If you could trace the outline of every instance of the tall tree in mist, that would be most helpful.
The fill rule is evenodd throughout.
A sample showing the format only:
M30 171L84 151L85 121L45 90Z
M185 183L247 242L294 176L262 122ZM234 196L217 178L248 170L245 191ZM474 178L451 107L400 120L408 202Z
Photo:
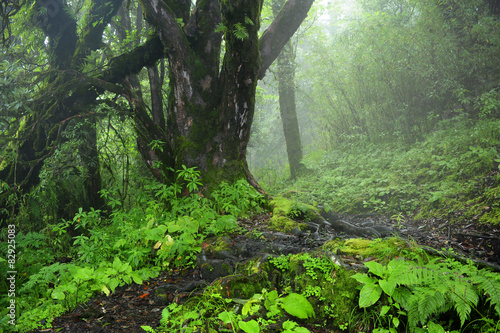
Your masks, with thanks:
M295 95L295 53L291 40L283 48L277 59L277 67L276 71L278 82L280 111L285 139L288 159L291 173L291 178L295 179L298 173L303 168L301 161L303 156L301 139L296 108ZM277 15L284 2L283 0L273 0L273 13Z

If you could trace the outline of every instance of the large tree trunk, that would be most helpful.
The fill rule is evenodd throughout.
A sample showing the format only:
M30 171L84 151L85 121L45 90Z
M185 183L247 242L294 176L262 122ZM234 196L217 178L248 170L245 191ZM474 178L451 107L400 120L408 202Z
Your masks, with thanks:
M140 0L146 21L157 31L145 44L111 60L103 72L95 76L87 76L77 70L88 52L102 47L102 32L122 3L118 0L95 0L87 15L86 25L79 28L82 33L78 39L75 18L69 16L64 0L58 0L57 17L49 15L41 24L51 42L54 61L60 65L60 69L71 69L57 74L41 94L33 116L28 118L17 134L21 141L20 145L13 148L16 157L2 162L0 176L9 186L26 191L38 182L38 174L44 159L56 150L60 133L71 119L88 115L89 106L94 105L98 96L106 90L124 96L132 105L141 143L139 150L154 173L173 178L172 169L179 169L182 165L198 167L207 183L215 184L225 179L231 182L245 176L255 185L246 165L246 152L254 111L256 84L304 19L314 0L288 0L273 23L268 27L259 40L258 35L263 0L198 0L193 10L190 0ZM168 58L169 92L165 120L148 112L148 107L124 84L129 75L138 73L142 68L152 66L163 57ZM165 143L162 149L152 150L148 143L154 140ZM220 59L222 37L225 41L225 52L222 65ZM162 171L153 167L156 160L162 161ZM62 45L70 45L70 50L65 49ZM3 201L0 208L5 207L7 201ZM217 30L223 26L224 34ZM151 78L157 74L152 70Z
M216 184L223 180L231 182L246 177L252 184L256 185L248 170L246 162L246 152L254 111L257 80L263 76L268 67L278 55L281 48L291 37L305 17L313 1L288 1L274 22L266 31L260 41L258 37L262 1L242 0L228 2L212 0L200 1L189 18L188 6L174 6L168 1L162 3L151 0L141 0L147 21L156 28L168 52L170 80L170 93L167 114L167 148L163 153L155 150L155 156L163 161L167 167L178 169L183 165L197 167L201 170L205 183ZM225 52L223 62L219 64L222 35L216 31L217 26L224 27ZM182 30L175 20L173 7L177 10L177 15L189 19ZM165 151L170 152L171 156L166 156Z

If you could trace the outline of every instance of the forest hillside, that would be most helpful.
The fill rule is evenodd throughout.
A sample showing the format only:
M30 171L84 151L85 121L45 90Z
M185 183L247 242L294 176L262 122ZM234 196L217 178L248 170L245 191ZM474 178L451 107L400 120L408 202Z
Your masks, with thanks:
M500 0L161 0L1 0L0 17L2 38L0 57L0 332L409 332L500 332Z

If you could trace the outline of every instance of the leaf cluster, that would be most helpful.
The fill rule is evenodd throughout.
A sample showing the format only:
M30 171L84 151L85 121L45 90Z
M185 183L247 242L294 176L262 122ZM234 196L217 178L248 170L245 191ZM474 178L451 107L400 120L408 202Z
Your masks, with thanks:
M500 318L500 276L484 269L479 269L471 264L464 265L449 259L443 261L434 259L425 264L399 258L391 260L385 267L374 260L365 264L369 269L368 273L358 273L352 277L362 284L359 297L359 306L364 309L377 304L390 304L383 306L380 315L384 317L391 307L395 309L399 315L406 316L408 320L408 326L411 331L419 331L422 326L439 319L441 315L453 310L458 316L461 328L468 321L472 321L477 316L488 323L491 318ZM400 320L392 322L397 327ZM488 312L483 313L481 308Z
M292 318L302 319L315 318L315 312L310 302L302 294L292 293L279 295L276 290L268 291L263 288L262 293L254 295L248 299L235 299L223 298L214 287L207 289L199 301L191 305L179 305L174 303L165 308L162 314L161 326L159 331L147 326L141 327L148 332L160 332L165 330L182 329L188 332L194 332L200 326L232 332L239 332L256 333L264 331L271 327L279 327L281 332L292 333L303 333L311 331L298 325Z
M19 291L24 301L19 303L21 316L18 322L20 328L34 328L41 319L36 313L42 313L49 317L71 308L99 292L108 295L122 284L139 283L156 274L159 270L194 265L203 240L209 236L233 232L239 229L236 217L258 210L262 198L242 182L232 185L224 184L216 191L213 199L206 198L200 193L201 186L199 170L183 167L177 174L177 182L169 185L151 182L135 193L135 201L130 210L122 207L122 201L116 198L117 191L109 190L101 192L112 208L111 213L93 209L86 211L80 208L72 219L49 225L39 233L17 234L20 253L18 264L26 268L18 270L26 273L26 281L19 278L18 282L23 284ZM54 262L57 256L64 257L64 262ZM38 252L46 254L41 262ZM188 193L182 193L182 189L188 189ZM2 244L0 250L6 250Z

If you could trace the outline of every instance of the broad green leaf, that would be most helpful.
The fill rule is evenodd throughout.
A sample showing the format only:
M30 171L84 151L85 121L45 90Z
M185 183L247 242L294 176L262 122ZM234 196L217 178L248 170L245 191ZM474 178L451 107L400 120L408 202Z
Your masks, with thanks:
M120 259L116 256L114 259L113 264L113 268L117 270L117 271L121 271L120 270L122 263Z
M299 325L295 322L288 320L283 323L283 329L287 330L291 330L295 328L295 327Z
M112 292L114 292L114 291L119 284L119 280L118 278L114 278L109 281L109 287Z
M299 294L295 293L291 293L283 299L281 303L281 307L288 313L292 315L301 319L306 319L311 317L315 317L315 313L313 308L309 301L303 296Z
M387 268L375 261L370 261L365 263L365 266L369 268L369 272L370 272L380 277L385 277L386 271L387 273Z
M251 320L247 322L241 321L238 322L238 327L239 325L240 329L247 333L259 333L260 331L259 325L255 320Z
M168 229L169 233L173 233L178 231L181 230L181 226L176 224L170 224L168 227Z
M372 305L378 301L382 293L382 288L377 284L368 284L364 285L360 292L359 301L359 306L362 308L368 307Z
M394 317L392 318L393 324L395 327L399 327L400 322L398 317Z
M357 273L351 276L351 277L357 281L364 284L373 284L377 281L366 274L364 273Z
M397 285L396 281L394 279L391 279L387 280L380 280L378 281L380 286L385 293L390 296L392 296Z
M380 316L383 316L381 317L385 316L390 309L390 306L382 306L380 313Z
M62 291L58 289L54 289L51 295L52 298L55 299L61 300L65 299L65 293Z
M224 311L218 315L218 317L224 324L228 324L231 323L233 315L229 312L228 311Z
M267 310L271 310L271 307L273 307L273 312L276 311L276 299L278 298L278 294L276 290L272 290L272 291L268 293L266 298L264 302L264 305Z
M66 291L68 291L70 293L76 293L78 291L78 287L73 283L69 284L64 286Z
M143 281L140 277L136 272L131 272L130 275L135 283L138 284L142 284L143 282Z

